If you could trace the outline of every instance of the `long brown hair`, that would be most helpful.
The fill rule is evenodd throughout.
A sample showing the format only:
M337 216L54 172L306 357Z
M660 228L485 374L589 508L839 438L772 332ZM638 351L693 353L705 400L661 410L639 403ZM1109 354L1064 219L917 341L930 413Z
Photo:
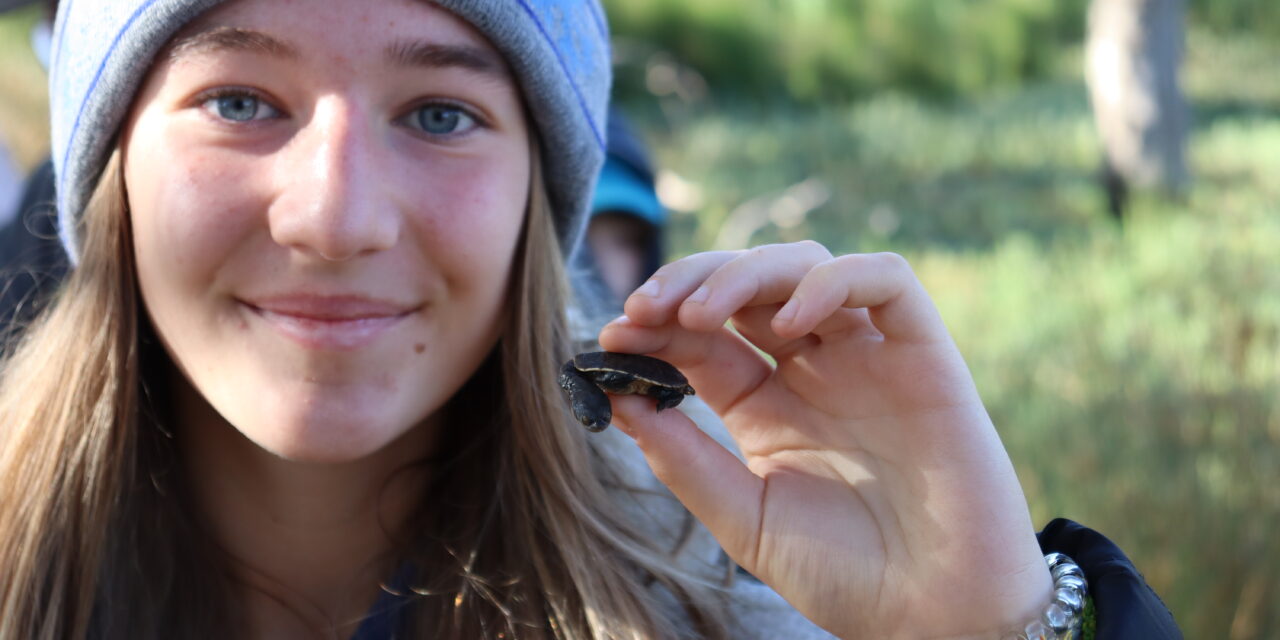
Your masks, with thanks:
M139 305L119 152L111 157L85 212L81 261L53 304L32 326L0 373L0 592L0 639L233 637L241 631L231 570L187 500L162 392L167 360ZM569 355L564 311L569 294L535 143L532 183L523 236L511 278L506 330L488 361L445 407L448 428L436 457L430 494L401 537L401 565L409 570L405 637L594 639L728 636L721 595L709 570L679 568L672 560L678 541L641 540L631 515L614 505L619 490L600 481L608 475L582 429L565 412L556 387L557 364Z

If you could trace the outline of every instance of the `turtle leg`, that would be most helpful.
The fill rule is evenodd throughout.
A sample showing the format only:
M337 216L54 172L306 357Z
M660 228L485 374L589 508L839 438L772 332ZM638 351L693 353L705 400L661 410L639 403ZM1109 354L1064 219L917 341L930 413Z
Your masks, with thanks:
M578 421L591 432L600 432L607 428L611 422L612 414L610 401L606 394L589 378L575 368L571 359L562 367L559 378L559 385L565 392L569 400L573 414Z
M658 388L650 391L649 395L657 401L657 405L655 411L660 411L678 406L683 399L684 394L678 390L667 388Z

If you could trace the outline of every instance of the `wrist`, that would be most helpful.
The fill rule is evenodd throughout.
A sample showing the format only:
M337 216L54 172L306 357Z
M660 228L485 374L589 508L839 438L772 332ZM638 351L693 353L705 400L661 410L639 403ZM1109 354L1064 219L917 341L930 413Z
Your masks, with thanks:
M1078 640L1082 637L1082 628L1088 596L1088 587L1082 570L1072 559L1063 554L1054 552L1044 555L1054 581L1052 598L1041 607L1039 613L1019 628L1006 632L1000 640Z
M1044 559L1053 581L1052 587L1047 594L1040 592L1029 598L1025 607L1018 607L1023 612L1014 614L1004 622L992 625L997 631L949 636L948 640L1087 640L1082 633L1082 625L1089 602L1087 585L1082 571L1077 564L1068 557L1059 553L1045 554Z
M953 625L951 634L928 633L929 637L951 640L1093 640L1085 620L1093 614L1088 587L1082 570L1069 556L1054 552L1043 556L1044 568L1037 571L1043 577L1036 580L1037 586L1020 596L1007 599L1001 607L1004 613L982 625L986 631L960 630ZM837 633L837 637L847 640L867 637L867 630L862 629L851 632ZM876 637L911 638L921 637L917 628L904 636L905 630ZM1049 582L1039 582L1048 573Z

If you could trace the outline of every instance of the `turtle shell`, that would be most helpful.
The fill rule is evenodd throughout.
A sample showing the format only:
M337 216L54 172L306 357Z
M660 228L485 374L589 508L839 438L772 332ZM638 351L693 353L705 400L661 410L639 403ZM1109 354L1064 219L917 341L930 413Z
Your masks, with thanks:
M685 376L669 363L647 356L609 352L591 352L579 354L565 363L560 372L559 383L569 400L574 415L590 432L606 429L612 418L611 404L606 394L639 394L654 398L657 411L678 406L685 395L692 395L696 392L687 382Z
M576 369L598 380L602 374L614 374L621 377L632 378L648 387L663 387L683 392L688 385L687 378L677 369L665 361L645 355L599 351L577 354L573 359L573 364ZM686 395L693 393L691 388Z

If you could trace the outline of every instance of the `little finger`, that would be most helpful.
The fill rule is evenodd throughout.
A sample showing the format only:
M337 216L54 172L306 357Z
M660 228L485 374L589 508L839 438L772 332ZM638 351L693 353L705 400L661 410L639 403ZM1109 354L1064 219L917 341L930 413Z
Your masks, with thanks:
M799 351L819 343L819 339L812 335L804 335L795 338L779 336L772 328L772 320L781 307L780 303L747 307L732 316L732 328L756 348L779 361L789 357Z
M866 309L873 326L888 339L925 342L948 339L948 335L939 313L905 259L894 253L844 255L815 266L797 286L792 296L775 317L772 324L774 331L785 337L796 337L815 331L820 325L827 330L842 330L848 327L842 322L822 324L842 309Z

